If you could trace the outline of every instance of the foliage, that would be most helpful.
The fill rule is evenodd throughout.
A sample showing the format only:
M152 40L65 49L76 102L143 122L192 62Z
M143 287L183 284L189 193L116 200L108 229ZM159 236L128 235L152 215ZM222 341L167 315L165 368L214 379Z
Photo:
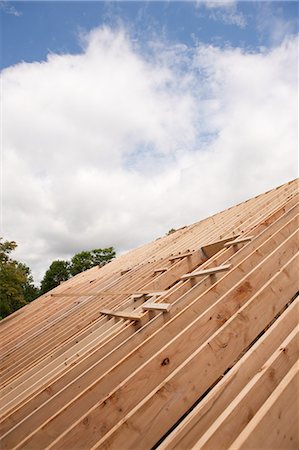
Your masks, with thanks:
M49 268L46 272L42 281L41 280L41 285L40 294L43 294L54 288L64 281L68 280L70 277L70 264L68 261L60 260L56 260L51 263Z
M75 254L71 260L70 268L70 272L73 276L81 272L91 268L95 266L102 266L106 264L112 260L116 255L113 247L102 249L94 249L90 251L85 251Z
M25 265L14 260L10 257L10 253L16 249L17 245L14 241L4 241L4 243L0 237L0 317L3 318L25 305L30 301L37 297L38 293L38 289L33 284L33 280L29 268Z
M112 246L108 248L100 249L94 249L90 251L83 251L76 254L72 257L70 261L59 260L53 261L46 273L41 283L41 289L40 294L43 294L59 285L62 281L66 281L72 276L76 275L95 266L103 266L112 260L116 255Z
M28 266L11 258L10 254L16 249L17 245L15 241L4 241L0 237L0 319L5 317L25 305L29 302L59 285L60 283L81 272L95 266L103 266L112 260L116 255L113 247L101 249L94 249L90 251L83 251L74 255L71 261L57 260L53 261L46 272L42 281L40 291L34 284L32 274Z
M177 231L175 230L177 229L172 228L166 233L167 236Z
M30 302L35 299L40 295L40 291L34 284L33 275L32 277L31 271L29 267L23 263L17 262L19 268L24 274L26 278L26 282L23 286L23 292L24 298L26 302Z

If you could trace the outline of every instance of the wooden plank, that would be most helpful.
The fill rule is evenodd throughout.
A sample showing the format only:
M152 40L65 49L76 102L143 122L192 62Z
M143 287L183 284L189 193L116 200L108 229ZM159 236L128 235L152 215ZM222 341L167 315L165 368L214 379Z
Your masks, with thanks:
M260 282L258 283L258 281L255 276L255 278L248 279L252 285L254 285L256 289L261 281L265 281L265 273L269 276L269 270L272 271L272 277L275 272L275 268L277 264L276 258L279 258L279 264L282 264L284 258L288 257L286 251L285 246L286 244L283 245L281 249L277 248L275 249L275 253L277 253L277 256L273 256L271 253L268 258L268 265L269 267L266 273L264 267L262 271L258 267L257 262L261 257L262 254L266 255L273 246L274 241L277 245L279 235L283 239L290 234L290 227L285 225L281 229L276 225L279 231L277 231L278 235L277 236L273 235L272 230L268 230L270 237L269 242L267 241L263 243L262 247L260 247L258 252L254 251L249 255L249 251L248 247L243 249L234 256L235 260L242 259L239 254L244 253L248 256L248 261L247 265L242 264L239 269L235 264L234 267L235 275L239 274L243 274L249 271L251 266L255 267L256 275L260 278ZM78 414L82 408L82 403L77 405L73 405L74 407L72 412L65 410L66 415L64 415L62 424L65 429L67 420L70 420L70 414ZM195 317L200 314L200 310L194 310L194 301L192 307L185 312L185 316L188 312L187 323L189 323ZM91 394L90 402L93 402L95 397L97 398L101 398L101 392L91 391L87 385L86 393ZM201 308L202 312L205 304L207 300L206 295L204 301L200 297L197 302L198 304L197 308ZM106 385L108 380L115 380L117 375L114 370L113 374L107 376L103 378ZM225 292L229 286L236 283L237 277L235 280L231 279L227 281L227 287L223 286ZM184 340L190 345L193 341L198 347L198 336L195 338L194 336L189 342L189 339ZM209 321L209 316L206 318L202 317L201 322L204 326L204 323L209 324L209 328L211 328L211 321ZM213 319L219 322L217 318L222 311L217 309L213 314ZM250 295L250 290L240 289L240 295L243 291L242 297L245 302L244 294ZM69 401L74 398L74 386L70 386L70 394ZM219 284L223 284L226 280L226 278L231 278L233 271L225 277L219 281ZM161 338L160 334L157 334L157 349L161 347ZM137 352L136 348L136 364L140 363L140 348ZM133 365L131 360L125 361L124 359L123 363L128 362L128 367L131 374ZM201 330L201 326L199 326L198 329L202 337L206 335L205 330ZM215 293L212 288L209 293L211 298L215 299ZM50 423L54 426L51 433L53 433L54 429L58 432L57 428L54 428L60 423L55 424L52 420ZM53 405L53 415L57 410L57 400ZM41 411L37 411L36 419L40 421L41 417ZM107 385L102 392L109 392L111 388ZM79 384L78 388L82 390L82 385L83 381L78 380ZM241 284L241 288L248 285L248 283L244 281ZM291 246L290 247L292 250L294 247L294 242L290 241ZM116 354L116 361L123 357ZM227 302L225 302L225 314L227 314ZM178 349L176 345L175 350L175 356L178 352ZM232 301L236 308L236 302L232 297ZM35 426L30 425L29 429L35 429ZM62 399L59 400L63 403L60 403L61 407L64 404ZM183 328L177 324L177 328L180 329ZM20 433L19 428L16 432ZM295 252L296 250L296 241L295 243ZM211 301L207 303L211 305ZM134 336L138 336L138 334L134 334ZM19 439L19 435L15 436ZM167 365L163 370L166 370ZM27 424L23 423L24 427ZM261 237L261 243L263 240ZM173 361L171 367L173 367ZM26 432L28 433L28 427ZM45 433L44 435L45 439L46 437ZM256 246L257 241L255 241ZM48 409L50 406L48 404ZM216 289L219 290L219 287ZM189 299L192 300L192 297ZM190 304L190 301L187 303ZM216 325L219 326L219 323ZM271 266L273 266L271 270ZM264 234L267 235L267 233ZM250 274L247 275L250 276Z
M5 407L0 409L0 415L3 416L4 412L10 409L23 398L30 395L30 393L37 389L36 385L42 383L44 377L55 378L55 374L59 373L60 371L73 366L81 356L91 351L96 341L100 345L108 334L110 337L118 331L122 325L120 321L112 325L107 320L102 326L97 329L95 333L88 335L80 341L76 340L71 348L58 355L54 358L49 358L49 363L45 366L36 364L31 371L27 370L23 377L19 377L5 388L1 390L1 399L0 403Z
M213 275L213 274L229 270L232 267L231 264L226 264L224 265L207 269L199 271L192 272L184 275L180 278L183 280L193 278L200 276Z
M275 308L284 306L298 288L298 284L294 282L290 286L290 279L294 280L294 274L297 270L298 256L288 264L274 277L239 311L218 331L177 369L170 372L169 376L159 385L137 406L129 410L128 415L98 441L94 448L121 448L121 443L126 442L126 448L151 448L163 435L221 375L225 370L275 316ZM85 432L81 421L53 448L60 449L67 447L78 439L81 433L80 439L92 442L95 437ZM91 421L93 413L99 416L99 405L95 406L88 416ZM171 362L175 355L165 351L163 356ZM112 418L110 414L105 417L105 423ZM204 376L198 377L198 367ZM93 430L94 435L99 434L99 430ZM278 291L284 292L284 296L278 295ZM159 370L157 357L156 373ZM147 384L151 376L148 372ZM126 407L123 400L122 408ZM190 343L186 342L186 346Z
M144 289L155 290L160 290L169 288L180 279L180 276L195 269L205 261L200 254L200 252L194 252L190 257L178 259L173 261L171 267L169 267L167 271L162 273L157 277L152 277L151 281L144 286Z
M242 251L243 253L243 248Z
M230 241L224 244L224 247L229 247L233 245L237 245L249 242L255 237L252 236L248 236L243 238Z
M161 268L156 269L155 268L154 273L165 272L169 269L167 267L163 267Z
M136 298L138 297L139 298L145 295L153 295L157 292L155 291L152 292L148 290L141 290L137 292L131 291L122 291L104 290L99 292L81 293L56 293L50 294L52 298L53 297L95 297L109 295L109 296L116 295L114 296L121 295L126 295L131 296Z
M296 326L299 313L299 296L281 315L264 334L217 384L210 392L187 416L159 446L159 450L184 449L190 449L196 444L198 440L215 422L224 410L231 404L231 400L236 397L244 387L259 371L273 352L273 348L278 348Z
M137 299L136 300L141 298L145 296L145 294L143 293L135 293L131 295L132 300L133 299Z
M271 194L271 198L271 202L267 201L270 199L270 197L268 193L266 197L265 197L267 200L266 204L265 202L261 203L259 199L260 204L266 205L266 208L263 208L266 210L266 214L264 214L264 218L269 212L269 207L270 203L272 203L272 197L275 201L275 207L278 205L276 197L278 198L277 194L275 192L275 195ZM289 189L289 192L285 189L281 191L282 193L279 191L280 204L283 204L281 198L285 197L286 195L291 193L291 189ZM33 306L35 311L36 310L35 305L29 305L24 309L24 313L26 311L30 311L33 309L31 307ZM19 328L22 329L22 333L23 333L24 327L24 322L23 318L24 318L24 314L22 314L22 327ZM44 297L39 303L40 306L44 306L45 304L46 303L42 301L46 299ZM240 214L240 218L238 218L237 222L234 222L236 227L236 225L239 222L242 217ZM12 337L10 334L9 339L10 345L11 347L11 343ZM40 317L38 317L36 322L40 323ZM29 330L29 332L32 333L32 328L30 325ZM49 308L39 308L44 311L48 309ZM255 200L254 199L255 205L256 206L257 205L257 201ZM253 222L251 217L250 220L249 224ZM248 202L247 204L250 205L252 201ZM219 217L223 217L223 214L220 214ZM108 267L106 266L100 270L102 270ZM244 212L242 212L242 213L245 218L246 216L247 215L244 216ZM113 265L112 266L108 266L112 268L114 263L111 264ZM16 331L16 329L15 328L14 331L14 335ZM238 212L239 211L241 209L237 208ZM244 210L244 207L242 207L242 211ZM218 215L214 216L218 218ZM36 318L36 315L32 316ZM34 319L30 319L30 323L32 320ZM4 321L1 321L1 325L2 323ZM258 208L254 208L257 209L258 211ZM28 312L25 315L27 314L28 316ZM257 206L260 207L260 206L261 205Z
M193 252L188 252L180 254L173 256L169 257L169 260L172 261L183 258L187 257L192 256Z
M188 269L183 272L184 274ZM185 246L185 248L186 248L186 247ZM189 259L190 259L190 258L189 257ZM189 270L190 272L190 269ZM191 268L191 270L192 270L192 269ZM46 317L46 316L45 315L45 317ZM92 319L92 318L91 317L91 319ZM130 326L131 328L131 325Z
M298 406L299 402L299 362L297 361L262 407L249 423L247 426L230 447L230 450L240 449L240 450L260 448L267 449L299 449L299 410Z
M226 246L225 244L233 239L234 239L238 236L235 236L227 238L208 244L202 246L201 249L204 255L207 259L211 258L213 256L221 250Z
M151 310L155 311L159 311L168 312L171 308L171 304L167 303L147 303L141 307L144 310L152 311Z
M117 352L115 355L115 360L120 359L124 356L122 355L118 356ZM243 249L242 252L237 255L234 256L235 260L236 259L240 258L241 253L245 253ZM247 270L245 266L243 266L242 271L243 272ZM51 388L51 392L53 392L55 390L54 385ZM100 356L97 356L95 353L96 360L99 360ZM188 298L186 298L186 301L188 305L189 303ZM193 295L198 295L198 293L193 292ZM234 280L227 281L231 284L233 281ZM101 367L103 367L103 360L101 363ZM135 334L134 335L135 338L139 336ZM261 255L261 249L259 252L259 255ZM257 245L257 242L260 238L255 241ZM269 230L269 232L271 236L271 232ZM248 252L248 249L246 249L246 252ZM151 322L152 325L155 322ZM99 369L97 369L97 372L99 372ZM190 297L190 301L191 299L193 297ZM196 311L198 312L198 307ZM253 254L256 256L256 253ZM132 367L132 364L129 366ZM126 350L129 351L129 350L130 349ZM74 390L73 388L72 392ZM127 327L126 330L128 329ZM179 328L181 328L180 326ZM276 226L277 228L277 225ZM272 234L273 236L273 233ZM219 288L218 289L219 291ZM191 321L191 318L190 319ZM142 337L141 338L142 340Z
M299 355L299 324L275 351L261 368L259 372L252 378L236 397L231 399L232 401L220 415L206 432L196 443L195 448L206 449L216 448L220 441L224 449L229 447L242 431L251 419L263 405L266 400L298 359ZM259 445L263 447L263 441L259 441Z
M292 281L297 260L292 261L292 265L288 264L276 275L270 279L256 295L239 311L205 343L198 348L193 356L188 357L190 345L193 341L199 342L195 337L188 338L191 329L181 331L176 338L163 348L147 362L143 364L141 372L137 371L129 377L126 383L121 383L120 387L101 402L94 405L88 414L75 422L69 431L65 431L58 439L53 448L70 448L79 440L88 446L94 443L97 438L124 417L125 413L132 411L133 419L122 420L120 429L116 428L110 432L118 431L111 441L112 434L107 433L104 438L112 448L121 448L120 440L130 446L147 448L152 446L167 430L223 372L229 364L233 362L241 351L246 347L276 314L276 308L280 308L287 302L286 298L277 295L278 286L283 287L285 296L289 296L297 288ZM38 433L30 442L31 446L35 442L47 442L47 434L60 433L52 419L49 424L51 431L42 427L43 434ZM83 424L95 422L97 417L101 417L102 428L93 428L91 433ZM194 322L193 332L198 333L204 333L200 326L196 327ZM158 378L166 379L160 386L156 384ZM198 367L200 367L205 376L198 377ZM138 400L142 402L139 409L135 406ZM178 357L182 364L178 369L177 362ZM173 383L176 387L176 395L173 395ZM61 418L60 425L65 427L65 422ZM145 433L144 424L151 433ZM208 325L212 322L202 317ZM134 397L131 396L134 389L136 391ZM175 380L167 379L168 375ZM136 390L136 385L141 388Z
M282 188L271 194L268 193L264 195L245 203L242 207L238 206L232 209L230 213L221 213L206 221L202 221L206 228L206 224L211 224L211 220L213 220L213 225L217 220L217 224L222 217L231 217L231 222L230 226L235 227L240 223L242 224L242 229L244 226L249 227L258 216L266 218L269 213L270 209L270 205L274 204L276 209L278 204L283 205L283 199L291 198L292 194L296 187L295 183L294 183L288 187ZM33 321L32 317L34 317L37 323L41 323L41 319L35 315L33 316L28 313L31 311L35 311L40 310L39 313L42 314L42 312L49 309L43 307L46 306L45 297L39 300L38 305L36 303L35 305L31 304L25 307L22 311L22 327L20 327L22 333L24 333L24 328L25 316L28 321L26 321L26 328L29 324L28 320L31 322ZM114 268L116 263L117 266L117 260L108 266L108 270ZM253 212L257 212L260 210L266 212L262 214L260 213L253 216ZM239 211L237 215L238 219L236 220L232 214L235 214L235 211ZM10 334L9 338L10 346L11 348L11 342L13 337ZM32 331L32 326L28 326L29 333L33 332ZM247 218L248 215L248 222L244 223L244 218ZM102 274L104 269L107 269L108 265L101 269ZM196 230L200 229L199 224L196 226ZM72 280L68 280L68 285L71 284ZM14 334L16 333L16 329L14 327ZM76 280L74 280L73 284L76 284ZM254 201L254 208L252 208L253 203ZM213 235L216 233L212 232L211 235ZM119 260L123 261L123 257ZM147 258L148 253L145 253ZM228 219L226 226L229 222ZM3 322L1 321L1 327ZM15 323L15 319L13 322Z
M154 291L147 294L144 294L148 297L159 297L167 293L166 289L165 291Z
M140 321L142 318L143 317L139 314L129 312L121 311L114 311L106 309L103 309L99 311L101 314L109 316L123 319L127 320Z
M49 295L52 297L80 297L95 297L109 295L109 296L116 295L132 295L132 291L120 291L106 290L102 290L104 291L94 292L89 292L91 293L86 292L80 293L81 292L67 293L55 293Z

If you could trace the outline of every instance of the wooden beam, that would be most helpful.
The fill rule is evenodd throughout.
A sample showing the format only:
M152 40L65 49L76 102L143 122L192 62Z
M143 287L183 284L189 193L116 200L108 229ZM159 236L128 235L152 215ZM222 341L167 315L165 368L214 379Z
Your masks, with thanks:
M193 253L190 257L178 259L173 261L167 271L163 272L158 276L152 276L150 281L145 285L144 284L143 289L154 290L162 290L167 289L174 285L180 278L180 276L186 273L194 270L202 264L205 260L198 251ZM164 260L164 264L167 265L167 260ZM158 267L162 267L162 265Z
M224 247L229 247L233 245L236 245L244 243L249 242L253 239L253 236L248 236L243 238L230 241L224 244Z
M227 449L238 436L249 422L249 418L255 415L260 408L261 408L273 391L298 359L299 353L298 341L299 335L299 326L297 326L262 366L255 376L251 379L218 417L206 432L197 442L195 446L201 449L212 448L216 448L220 441L223 448ZM256 442L262 446L263 439Z
M52 297L75 297L73 298L80 297L92 297L110 295L131 295L132 293L133 292L125 291L116 291L102 290L104 291L87 293L88 292L80 293L81 292L73 293L54 293L49 295Z
M252 258L255 256L253 255L252 255L250 260L251 264L250 264L252 268ZM229 273L227 277L225 277L225 279L229 278L231 275L231 274L233 271ZM132 373L132 369L130 365L130 373ZM71 398L75 397L74 396L73 393L73 389L72 392L72 396ZM245 253L247 250L247 248L245 248ZM235 265L235 258L234 260L234 267ZM169 366L165 365L167 366L163 366L164 368ZM220 263L221 264L220 260L218 263L218 264ZM243 250L243 248L241 252L242 254ZM255 244L256 246L256 242L255 240ZM235 257L238 258L238 256ZM111 368L111 363L110 366ZM240 253L239 251L238 253ZM150 423L149 421L148 423ZM194 296L194 293L193 294ZM160 316L161 318L161 315ZM135 338L135 335L134 336ZM171 358L170 359L171 361Z
M108 295L129 295L136 298L138 297L139 298L145 295L155 295L156 293L155 291L153 292L146 290L137 292L127 291L121 291L123 290L117 291L104 290L99 292L81 293L80 292L74 293L54 293L49 295L52 297L92 297Z
M163 435L225 371L275 316L275 308L281 309L287 302L297 287L295 282L289 282L293 278L298 262L296 257L284 267L237 312L232 316L225 326L221 327L208 341L200 346L180 367L165 375L165 379L158 385L136 406L130 408L125 418L118 422L114 419L117 424L101 438L97 430L92 429L95 436L81 427L74 430L73 438L78 439L81 432L80 439L87 446L87 439L91 441L88 445L97 443L96 448L121 448L120 442L126 442L127 448L151 448ZM156 365L154 373L156 378L160 368L160 372L174 362L175 355L179 353L177 342L172 341L175 348L172 354L165 346L161 351L160 358L155 357ZM71 447L72 437L69 429L68 435L61 437L60 448ZM100 408L97 404L86 416L90 422L94 417L99 417ZM119 390L117 397L123 408L125 408L124 390ZM107 405L108 401L105 397L105 414L105 425L112 415L108 414ZM146 373L147 384L151 378L151 371L144 364L143 368ZM110 404L114 410L120 406L115 403L115 394ZM144 422L150 429L152 433L145 433ZM205 376L197 377L199 366ZM283 289L284 295L277 295L279 289ZM185 346L189 346L189 341L185 340ZM139 398L144 394L139 391ZM168 365L163 365L164 360ZM165 409L165 404L170 407Z
M225 247L227 243L233 239L236 239L237 236L233 236L228 238L213 242L214 243L207 244L201 247L201 249L205 257L209 259Z
M134 329L133 340L140 338L140 340L135 342L135 345L126 347L126 350L119 353L113 351L113 362L109 356L109 361L100 360L101 357L98 352L93 362L99 366L95 367L97 376L103 375L102 380L103 384L97 392L87 389L86 395L90 395L90 401L92 402L94 397L101 398L106 395L105 393L112 391L115 386L115 379L123 379L125 373L130 374L140 365L140 348L134 349L138 343L142 343L146 340L147 344L151 342L151 355L155 351L161 350L161 342L168 341L169 337L174 335L169 328L173 325L173 331L176 335L177 330L182 330L188 324L208 308L215 302L215 292L211 289L206 293L204 298L199 297L198 286L197 284L196 291L192 287L192 297L186 299L185 305L192 305L187 312L188 316L183 323L180 320L184 315L179 313L176 317L178 320L172 320L168 322L166 335L161 336L160 332L155 334L149 340L145 339L149 336L147 327L140 329L137 334ZM248 247L246 247L234 255L234 268L229 274L218 281L217 290L217 296L218 298L226 292L229 287L236 283L240 276L232 279L233 275L240 275L240 273L247 273L253 267L255 267L256 276L254 278L250 277L249 281L257 290L263 284L266 276L273 267L278 263L277 259L279 256L279 263L284 264L279 255L287 256L285 250L281 251L277 257L272 254L267 264L268 268L263 267L261 271L258 264L263 254L263 259L272 247L271 244L272 240L276 245L276 254L279 249L277 248L278 236L272 230L267 230L267 237L270 236L270 242L266 242L260 247L258 252L254 251L250 254ZM200 336L184 339L191 343L196 343L197 348L202 341L203 336L207 336L205 332L201 339L202 331L205 327L205 324L209 324L208 327L212 327L209 318L211 315L211 311L207 311L205 317L202 317L201 323L196 326L200 334ZM64 389L64 402L73 401L75 385L71 384L68 389ZM30 428L33 429L42 424L41 411L37 410L33 415L30 420L34 417L35 423L30 423ZM163 325L163 315L156 315L156 317L146 325L158 324L161 329ZM53 402L51 412L49 411L50 405L47 405L47 414L49 418L51 414L57 414L57 402ZM78 388L80 391L82 384L89 386L89 380L77 378ZM67 411L61 422L65 430L70 411ZM218 317L222 312L218 308L212 314L216 321L219 322ZM241 265L237 265L243 252L248 259L246 263L243 261ZM82 411L82 404L79 409L78 404L73 404L73 414L77 414L78 410ZM28 434L28 428L29 424L24 422L24 427L22 439ZM22 424L17 430L19 432L15 434L16 442L20 442L21 428ZM231 301L236 309L236 302L234 299L234 292L230 290ZM282 234L281 239L286 235L290 235L290 229L288 226ZM114 364L118 364L121 374L116 372L117 368L110 369ZM224 302L225 304L225 314L228 314L227 297ZM276 232L281 236L281 228L275 225ZM265 235L262 240L259 236L254 245L261 239L260 245L265 239ZM249 298L242 295L242 304ZM196 308L192 299L196 298L197 306ZM109 370L109 373L102 375L105 370ZM149 349L146 349L146 355L149 355ZM125 337L121 336L122 345ZM55 429L57 424L51 422ZM85 367L86 369L91 366L91 363ZM9 448L13 447L10 439L10 444ZM175 356L177 353L177 346L175 349ZM66 390L69 397L65 397ZM40 444L40 435L37 442ZM153 349L153 340L155 340L155 344ZM250 291L245 293L250 296ZM173 309L177 312L174 304ZM291 276L286 282L293 278ZM126 359L124 356L130 354ZM134 354L135 360L131 358ZM221 321L217 326L221 326ZM128 330L130 326L124 329ZM20 419L15 421L19 423ZM135 352L130 353L133 349ZM173 314L171 309L170 314ZM146 333L142 334L143 330ZM166 355L169 359L169 354ZM241 286L245 283L243 281Z
M254 314L259 319L255 319L262 323L260 323L259 329L252 330L248 325L250 322L244 320L243 314L238 321L237 314L235 318L239 324L240 328L245 330L244 338L246 338L245 343L241 338L241 334L239 339L234 338L235 334L228 333L224 332L224 336L231 336L229 348L222 346L222 339L215 338L219 345L219 350L220 356L223 352L223 354L229 357L229 361L226 361L225 365L219 368L219 372L216 374L214 374L216 378L224 371L228 364L229 364L233 361L240 352L240 351L251 341L247 339L253 339L259 331L265 328L265 326L272 318L275 314L275 307L273 310L273 305L272 301L279 303L274 306L279 309L284 304L282 296L277 296L276 293L275 284L273 280L269 280L269 283L273 289L273 293L267 289L265 293L267 301L261 302L260 298L256 299L256 306L261 307L258 305L264 305L271 317L267 313L265 317L264 310L257 314L256 310L252 312L252 318ZM181 346L178 352L178 341L173 346L173 352L170 353L168 349L165 348L160 350L158 359L155 355L154 361L152 361L151 368L147 365L143 370L142 379L146 379L146 383L142 383L142 389L147 389L146 385L152 382L152 374L154 374L155 382L156 384L156 376L160 378L161 374L159 373L168 369L172 372L177 365L178 364L172 365L174 364L174 360L181 352ZM210 347L211 341L206 347L206 351L208 352L206 364L204 364L205 368L210 372L210 376L212 375L212 371L216 368L218 363L223 361L215 350L214 344L212 350ZM84 445L89 446L90 443L86 443L85 439L94 439L92 445L98 440L93 434L93 433L97 434L101 431L98 426L93 432L86 435L87 431L85 425L86 421L83 423L81 420L76 427L76 439L84 439ZM47 425L52 427L52 431L51 430L50 436L44 427L39 429L42 434L39 433L35 436L36 442L41 442L41 438L44 440L43 445L47 442L48 437L51 436L52 441L58 435L53 436L52 432L57 432L59 436L59 429L55 420L51 420ZM105 397L105 402L102 406L96 405L95 412L96 417L100 417L103 418L103 421L110 420L110 412L111 412L111 420L114 420L112 415L119 414L119 409L118 412L107 411L107 408L110 409L109 405L110 401ZM201 387L200 391L198 391L197 384L196 382L195 387L196 391L193 396L193 390L191 390L192 398L193 399L189 398L188 404L193 403L197 399L199 395L203 392L209 387L211 380L206 380L206 377L199 377L201 378L197 381L201 383L207 381L206 385ZM186 408L190 407L184 403L186 402L181 402L181 398L186 395L188 396L187 392L183 392L180 397L176 398L175 396L175 410L177 406L180 410L178 413L180 418L181 408L185 406ZM117 398L122 403L123 407L127 408L126 401L127 403L128 399L124 398L125 393L121 388L120 396L114 395L111 407L115 402ZM203 367L196 360L194 365L190 361L189 362L190 358L188 358L190 369L192 372L191 376L191 380L195 378L196 379L196 371L198 367ZM95 393L86 388L86 393L90 394L92 398L99 398L99 399L104 397L102 396L106 396L105 392L110 392L110 390L104 389L101 395L99 392ZM65 430L67 426L71 426L66 418L69 417L70 411L65 411L64 417L62 421L60 416L60 421L61 427ZM290 298L288 290L290 286L290 279L292 279L290 272L285 279L286 285L283 286L284 290L284 295ZM160 390L157 392L161 392L161 400L164 401L162 397L166 396L173 399L173 391L169 386L169 389ZM83 405L81 403L81 408L78 408L78 405L73 405L74 409L73 408L72 418L73 422L75 418L73 414L77 414L81 411L80 415L77 415L78 420L82 415L83 408L82 410ZM133 401L132 395L132 391L136 385L137 380L134 373L134 379L130 380L131 385L128 392L129 398ZM182 344L184 343L185 347L188 348L189 343L194 341L198 343L198 339L186 339L186 335L182 337ZM188 387L188 380L183 380L183 383L179 383L183 390ZM162 425L164 429L164 419L167 421L173 419L170 417L162 417L161 425ZM140 398L144 398L144 394L147 394L147 392L140 392ZM155 414L158 410L163 416L163 408L156 409ZM132 366L131 361L129 365L130 369L130 373L132 373ZM144 448L152 446L154 442L151 442L150 445L145 445ZM274 301L271 297L271 303L269 300L269 293L274 299ZM186 359L187 355L182 354L183 360ZM72 448L72 445L66 446L65 444L64 448ZM196 330L201 330L202 327L196 326ZM154 437L155 441L160 438L155 435ZM54 410L55 415L57 412L57 405ZM111 375L104 378L112 379ZM70 430L68 430L68 439L70 436ZM161 347L161 337L159 336L160 345ZM90 417L89 423L94 418ZM271 261L273 264L273 258L271 255ZM259 275L262 271L257 270ZM137 354L138 357L140 361L140 354ZM230 354L232 350L233 355L229 356ZM161 361L165 363L161 366ZM173 409L170 414L174 414ZM230 321L226 322L229 326ZM214 361L215 356L215 363L210 363ZM66 438L65 434L62 439ZM32 435L29 440L33 439ZM89 414L93 414L91 410ZM40 416L40 412L38 412L38 416ZM239 347L236 350L235 346ZM295 271L297 266L295 264ZM217 356L218 360L216 365ZM162 377L165 378L166 374ZM202 323L206 323L206 319L205 321ZM238 330L239 333L242 330ZM119 416L123 417L123 414ZM32 444L31 447L35 447ZM12 446L8 447L12 449ZM116 446L115 448L121 448ZM144 438L142 434L142 439ZM170 361L170 364L167 363Z
M159 268L154 270L154 273L165 272L169 269L165 267L163 268Z
M181 277L182 280L187 279L194 278L200 276L212 275L216 273L226 271L230 269L231 268L231 264L227 264L225 265L203 270L197 272L193 272L186 274Z
M194 253L192 252L188 252L180 254L173 256L169 257L169 260L172 261L183 258L190 256Z
M141 298L146 294L142 293L133 293L131 296L132 299L137 299Z
M299 431L298 427L299 413L298 405L299 377L299 365L297 360L296 362L261 408L244 429L231 446L230 450L238 448L238 449L261 448L267 449L280 448L297 449L299 445Z
M168 418L161 405L155 409L154 416L159 412L159 428L163 426L162 434L168 430L164 428L166 422L173 424L194 402L223 372L236 358L245 347L256 337L274 317L277 309L280 310L287 298L291 298L295 282L290 283L293 278L294 272L287 275L281 269L276 279L270 278L266 284L271 286L270 292L267 286L263 290L263 302L260 296L254 300L254 307L251 302L246 302L251 296L250 291L246 291L246 296L241 296L248 313L247 307L252 306L250 317L243 311L241 315L236 307L236 293L230 289L229 294L232 305L237 310L234 316L235 327L229 319L223 328L218 318L221 308L215 305L216 311L208 310L189 327L185 330L180 332L176 339L169 341L169 331L164 335L169 344L161 349L161 342L165 342L161 333L157 333L158 353L141 366L140 371L132 372L136 367L129 356L122 363L127 363L131 376L114 391L106 383L117 376L117 367L113 368L103 379L106 385L98 390L88 388L87 395L91 397L103 398L104 392L109 392L110 400L106 396L101 405L96 405L88 414L88 423L100 416L105 422L105 430L107 431L123 418L125 413L136 406L136 403L144 398L149 399L148 393L154 390L160 392L158 396L162 402L167 401L165 397L171 398L175 404ZM79 439L84 439L84 445L91 446L100 438L102 430L98 428L88 435L82 420L77 427L63 436L60 448L71 448L74 442ZM173 397L173 390L170 383L169 389L162 389L157 385L158 380L163 381L172 370L177 377L178 371L174 369L184 362L185 361L192 373L191 378L180 382L180 397ZM214 378L207 381L207 376L198 378L195 374L202 365L197 361L193 365L189 357L192 352L192 346L196 353L201 349L207 356L202 355L205 362L204 367ZM278 247L275 252L277 255L270 254L268 258L268 270L278 263L283 264L283 257L288 258L283 248ZM203 340L208 338L207 328L211 329L213 321L218 322L219 331L223 337L215 336L214 345L209 339L203 351ZM35 435L35 442L41 443L41 439L47 439L47 434L58 433L57 421L53 420L47 425L52 431L43 429L43 434ZM263 264L263 271L257 265L255 269L256 276L261 278L262 284L268 272ZM65 411L59 422L65 429L70 411ZM144 448L149 448L162 436L155 434L147 437L153 439L149 445L140 445ZM225 312L229 318L227 298L223 298L222 302ZM134 352L139 364L142 353L140 348ZM277 296L277 285L283 288L284 296ZM137 385L141 387L141 380L147 380L142 385L142 391L134 391ZM72 404L73 413L78 413L78 405ZM121 403L122 407L121 413L117 408L116 399ZM186 398L190 395L188 405L180 399ZM251 278L251 283L258 287L257 280ZM224 364L219 355L229 358ZM252 317L255 327L248 327ZM244 332L244 342L241 336L239 326ZM147 439L142 432L138 439ZM190 385L194 379L194 392ZM159 433L155 427L151 428L155 433ZM235 339L236 333L239 333L239 338ZM131 391L136 392L133 399ZM200 391L197 385L202 383ZM121 446L115 444L115 448L121 448ZM294 262L293 271L297 268ZM203 297L200 303L205 304ZM215 297L215 293L211 292L212 297ZM258 330L255 322L259 323ZM147 418L143 417L143 424ZM94 440L87 443L87 439ZM163 417L160 422L160 413ZM209 321L211 316L215 319ZM29 443L33 448L33 442ZM135 441L135 447L139 445ZM130 431L135 428L129 427ZM218 367L221 362L222 367ZM283 285L280 284L283 279ZM172 324L172 320L168 324Z
M263 335L219 382L209 393L188 415L159 446L159 450L170 450L176 448L192 449L198 440L215 422L222 413L231 403L231 402L255 375L258 374L261 368L272 354L274 348L280 348L281 344L296 326L299 312L299 296Z
M155 311L160 311L167 312L170 310L171 306L171 304L167 303L148 303L142 306L143 311L144 310Z
M119 318L127 320L140 321L142 317L141 315L134 313L127 312L123 311L115 311L107 309L104 309L100 310L100 313L108 316Z
M168 291L153 291L155 292L150 292L144 295L151 297L155 296L159 296L163 295Z

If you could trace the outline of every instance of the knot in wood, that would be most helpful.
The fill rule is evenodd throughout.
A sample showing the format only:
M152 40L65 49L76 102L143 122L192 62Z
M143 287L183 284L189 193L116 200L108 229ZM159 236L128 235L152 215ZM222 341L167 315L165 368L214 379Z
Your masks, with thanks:
M87 417L86 416L83 420L83 423L86 427L89 423L89 418Z

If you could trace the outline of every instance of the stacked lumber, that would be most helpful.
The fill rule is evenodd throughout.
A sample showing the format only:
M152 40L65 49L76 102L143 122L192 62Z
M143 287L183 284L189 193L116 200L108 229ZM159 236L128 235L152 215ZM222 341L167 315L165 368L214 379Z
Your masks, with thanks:
M299 448L298 422L299 354L298 212L298 179L286 184L121 256L104 267L91 269L78 275L1 321L1 449L140 449L203 448L207 449L286 448Z

